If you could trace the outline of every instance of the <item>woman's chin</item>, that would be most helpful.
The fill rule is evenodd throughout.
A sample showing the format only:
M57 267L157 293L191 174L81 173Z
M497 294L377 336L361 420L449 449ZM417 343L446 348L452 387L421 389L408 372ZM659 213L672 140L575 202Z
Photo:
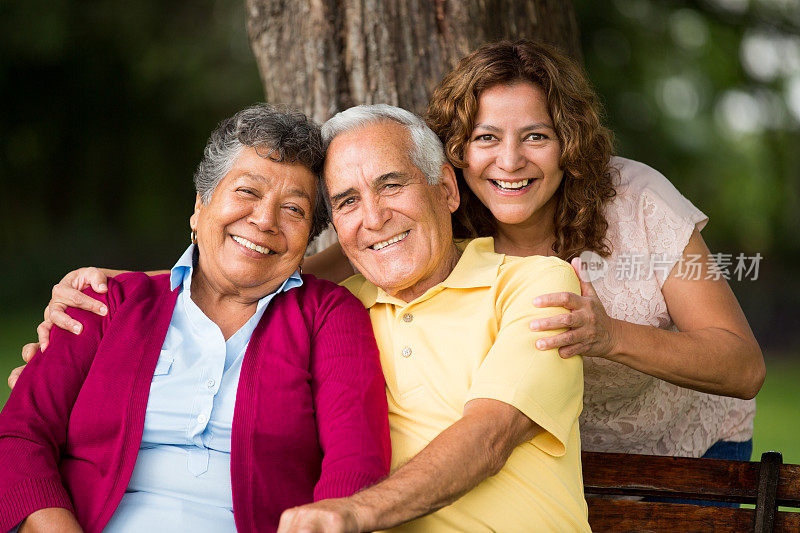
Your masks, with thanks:
M501 224L510 226L521 225L529 221L532 215L528 210L523 211L521 210L516 210L499 209L495 210L490 210L494 218Z

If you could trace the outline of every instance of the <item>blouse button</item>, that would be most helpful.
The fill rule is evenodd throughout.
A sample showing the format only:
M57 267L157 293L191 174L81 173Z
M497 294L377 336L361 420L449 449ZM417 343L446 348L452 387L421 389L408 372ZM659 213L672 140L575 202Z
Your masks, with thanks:
M407 323L409 323L413 321L413 315L410 313L406 313L402 316L402 320Z
M208 389L213 389L213 388L215 384L215 380L213 379L208 379L206 383Z
M410 347L406 346L402 349L401 354L404 358L407 358L411 356L412 355L412 351Z

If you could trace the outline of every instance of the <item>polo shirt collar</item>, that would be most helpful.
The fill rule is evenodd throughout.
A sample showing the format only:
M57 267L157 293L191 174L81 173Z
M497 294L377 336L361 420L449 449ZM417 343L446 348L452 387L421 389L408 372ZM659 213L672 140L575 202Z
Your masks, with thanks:
M492 236L458 243L460 248L466 244L461 257L450 275L442 282L431 288L413 302L425 299L445 288L467 289L492 286L496 281L504 256L494 252L494 244ZM386 303L403 307L410 304L388 294L382 289L377 287L370 282L366 282L360 287L356 295L364 304L369 309L377 303Z

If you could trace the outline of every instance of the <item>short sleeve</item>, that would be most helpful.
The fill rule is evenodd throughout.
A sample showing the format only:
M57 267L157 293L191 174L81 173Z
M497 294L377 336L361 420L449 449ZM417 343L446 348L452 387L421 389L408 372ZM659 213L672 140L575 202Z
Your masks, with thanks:
M545 430L533 439L531 443L552 456L563 456L571 432L576 424L582 407L583 377L581 357L561 358L556 349L541 351L535 348L535 343L539 338L556 335L564 329L537 333L529 329L530 320L568 312L562 308L537 308L532 305L533 298L543 294L567 291L580 294L580 286L573 269L567 264L555 258L528 257L524 258L507 258L500 271L496 303L498 322L498 331L495 341L474 377L467 399L487 398L501 401L515 407Z
M664 175L650 167L641 163L616 157L612 163L619 170L621 184L617 192L624 197L622 201L636 202L637 222L643 230L654 273L660 288L681 257L694 230L701 231L708 221L708 217L680 193Z

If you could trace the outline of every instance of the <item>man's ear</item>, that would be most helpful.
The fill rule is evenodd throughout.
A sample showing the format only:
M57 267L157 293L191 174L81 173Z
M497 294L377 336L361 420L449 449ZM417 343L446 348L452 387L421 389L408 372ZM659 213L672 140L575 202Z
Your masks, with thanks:
M199 214L203 204L202 204L201 198L199 192L196 196L196 200L193 214L190 217L190 227L193 231L197 229Z
M440 175L439 185L443 187L446 195L446 199L449 210L451 213L455 212L460 204L460 197L455 172L453 168L449 163L444 163L442 167Z

